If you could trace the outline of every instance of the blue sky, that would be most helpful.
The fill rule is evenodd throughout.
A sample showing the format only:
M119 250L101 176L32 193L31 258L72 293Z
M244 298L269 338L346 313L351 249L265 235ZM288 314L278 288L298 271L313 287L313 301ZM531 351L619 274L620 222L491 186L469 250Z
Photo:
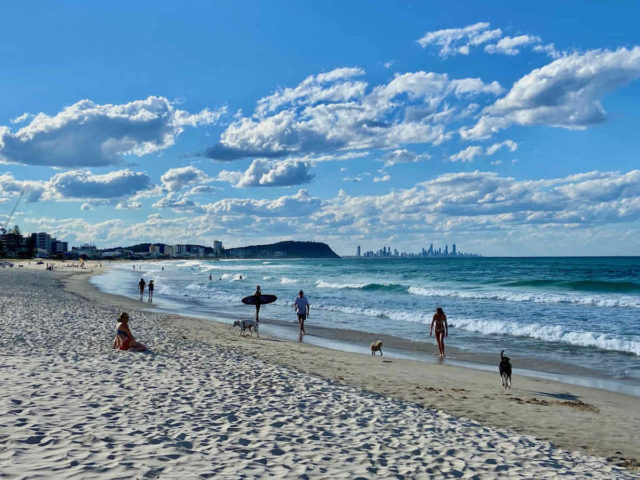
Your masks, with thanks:
M10 211L21 190L27 189L14 221L25 231L47 231L74 244L86 242L109 246L145 241L212 243L215 238L230 246L290 239L327 241L341 255L388 245L409 251L431 244L457 243L460 249L491 255L640 255L640 164L639 160L640 40L635 21L640 15L638 2L541 2L504 6L504 2L457 2L451 6L434 2L112 2L105 4L33 2L0 6L0 162L0 220Z

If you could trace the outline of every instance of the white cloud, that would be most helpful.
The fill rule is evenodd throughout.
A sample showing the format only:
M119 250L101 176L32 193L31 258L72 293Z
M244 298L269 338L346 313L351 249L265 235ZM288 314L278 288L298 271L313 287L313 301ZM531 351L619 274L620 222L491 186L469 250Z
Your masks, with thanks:
M49 181L50 188L60 195L65 198L88 199L108 199L129 196L151 187L151 180L146 174L125 169L100 175L94 175L90 171L76 170L66 172L55 175Z
M520 52L520 47L540 43L541 41L540 37L529 35L521 35L513 37L506 36L502 38L495 44L490 44L485 46L485 51L491 54L518 55Z
M373 180L374 183L387 182L391 180L391 176L388 174L384 174L379 177L374 177Z
M430 154L418 154L414 152L410 151L406 149L397 149L386 153L383 157L384 167L390 167L399 163L415 163L421 161L430 159Z
M132 199L138 194L149 191L153 187L149 178L146 174L125 169L100 175L96 175L89 171L83 170L73 170L57 174L48 180L32 181L16 180L13 175L8 173L0 175L0 198L15 196L24 190L26 194L26 202L51 201L84 201L83 209L91 208L102 205L118 204L136 208L140 207L140 203Z
M15 124L23 123L27 120L31 119L35 115L28 113L24 113L10 120L10 123Z
M323 201L302 190L295 194L271 200L233 198L191 208L185 205L174 205L176 211L189 211L188 215L167 219L155 214L140 222L126 225L121 219L92 224L80 219L25 218L29 227L48 231L60 238L79 241L93 241L103 245L124 245L141 241L164 241L171 244L186 241L209 244L212 238L231 239L237 245L262 241L267 242L287 238L325 241L333 245L346 245L351 249L355 238L370 242L377 242L397 235L409 239L409 245L440 237L459 239L457 245L474 243L487 246L509 236L522 240L534 238L548 246L557 235L568 241L568 232L579 227L583 233L570 233L572 239L612 232L618 223L633 234L626 236L632 244L640 224L640 169L624 173L612 172L591 172L559 178L540 180L518 180L489 172L474 172L445 174L411 187L380 195L351 196L341 190L335 198ZM572 245L572 253L580 253L579 245Z
M162 187L169 192L176 192L181 190L188 186L192 186L198 184L204 184L212 180L201 170L192 166L186 166L167 170L161 177Z
M515 152L518 147L517 143L509 139L502 142L496 143L491 145L486 148L486 155L493 155L502 148L506 149L511 152Z
M0 127L0 157L3 161L22 164L64 167L99 166L117 165L128 155L142 156L162 150L172 145L185 126L193 126L215 123L224 110L213 112L206 109L194 114L176 108L166 98L150 96L146 99L118 105L110 104L99 105L89 100L83 100L65 108L52 117L41 112L32 118L30 123L14 132L7 127Z
M614 51L604 50L592 50L582 54L577 53L560 58L545 66L534 70L517 81L507 95L499 99L492 105L485 108L481 117L473 128L461 128L460 133L463 138L470 139L488 138L497 132L513 124L524 125L545 125L573 129L582 129L606 121L606 113L601 103L605 94L640 77L640 46L631 49L621 48Z
M255 159L247 170L241 175L237 179L234 186L239 187L268 186L293 186L308 183L312 180L314 176L310 171L311 167L309 163L303 161L297 160L271 161L263 159Z
M480 22L475 24L460 28L453 28L440 30L426 33L423 37L418 40L418 44L423 48L434 45L439 48L439 56L444 57L459 55L468 55L471 48L499 38L503 35L500 29L490 29L490 24L486 22Z
M213 203L201 206L209 213L218 215L237 216L249 216L296 217L310 215L316 211L321 207L322 203L320 199L310 196L306 190L301 189L294 195L280 197L274 200L262 199L258 200L254 199L223 199Z
M465 162L472 163L476 157L483 154L483 148L479 146L470 146L457 153L450 156L449 160L453 162Z
M439 55L444 58L459 55L469 55L472 48L485 44L484 51L489 54L518 55L523 47L530 47L536 52L544 53L555 59L566 54L556 50L553 43L542 45L542 39L536 35L523 34L515 36L504 36L501 29L490 29L490 24L486 22L480 22L475 24L460 28L445 29L427 33L417 41L422 48L434 46L439 49Z
M479 78L450 79L446 74L419 72L397 74L388 83L376 86L367 92L365 85L355 85L350 76L363 73L358 69L338 69L332 72L308 78L295 88L281 90L259 101L255 114L232 122L222 134L218 143L201 154L216 160L228 161L248 157L278 158L304 155L349 154L367 149L392 148L414 143L440 144L450 138L452 133L446 131L446 125L457 110L446 100L466 100L483 95L499 95L503 89L497 82L485 83Z

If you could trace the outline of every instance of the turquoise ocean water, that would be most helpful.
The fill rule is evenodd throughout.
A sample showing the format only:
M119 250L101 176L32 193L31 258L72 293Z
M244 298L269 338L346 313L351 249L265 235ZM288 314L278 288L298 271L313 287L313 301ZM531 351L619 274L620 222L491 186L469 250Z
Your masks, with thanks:
M142 274L146 280L153 278L156 285L156 303L169 310L206 316L221 313L248 315L251 308L241 304L239 299L253 293L256 285L261 285L263 293L277 294L279 301L264 308L263 315L286 321L295 320L291 304L299 289L303 289L312 306L311 322L322 326L387 334L416 341L434 342L428 336L428 328L435 308L441 306L448 315L450 329L448 344L467 351L484 353L504 349L514 358L523 357L587 368L598 376L636 387L640 387L640 258L476 258L414 259L391 258L387 259L225 260L179 260L142 263L134 272L132 263L113 263L110 271L91 280L103 291L135 297L137 282Z

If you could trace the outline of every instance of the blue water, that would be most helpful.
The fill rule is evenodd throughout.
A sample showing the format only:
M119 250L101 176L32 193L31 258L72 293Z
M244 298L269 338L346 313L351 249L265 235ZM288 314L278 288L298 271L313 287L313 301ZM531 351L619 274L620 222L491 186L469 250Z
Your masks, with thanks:
M512 357L524 357L586 368L598 376L640 385L640 258L455 258L451 259L342 259L320 260L202 260L146 262L134 271L131 263L114 263L110 271L92 280L101 290L134 297L140 275L156 283L156 302L168 309L205 315L216 312L248 315L253 308L241 304L239 299L252 293L259 283L263 292L278 295L277 303L262 308L264 316L293 322L295 316L291 305L299 289L303 289L311 304L310 322L323 326L388 334L407 339L434 342L428 336L428 328L436 306L443 307L451 324L447 345L474 352L492 352L506 349Z

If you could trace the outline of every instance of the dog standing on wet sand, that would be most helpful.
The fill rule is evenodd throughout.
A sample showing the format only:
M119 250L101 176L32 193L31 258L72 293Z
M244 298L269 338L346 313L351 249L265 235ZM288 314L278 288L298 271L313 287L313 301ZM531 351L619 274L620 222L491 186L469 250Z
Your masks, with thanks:
M374 355L376 351L380 352L381 357L383 355L382 350L382 341L379 341L379 340L371 344L370 348L371 350L371 354Z
M499 366L499 371L502 383L503 389L511 389L511 382L512 368L509 357L504 356L504 350L502 350L500 356L501 360Z

